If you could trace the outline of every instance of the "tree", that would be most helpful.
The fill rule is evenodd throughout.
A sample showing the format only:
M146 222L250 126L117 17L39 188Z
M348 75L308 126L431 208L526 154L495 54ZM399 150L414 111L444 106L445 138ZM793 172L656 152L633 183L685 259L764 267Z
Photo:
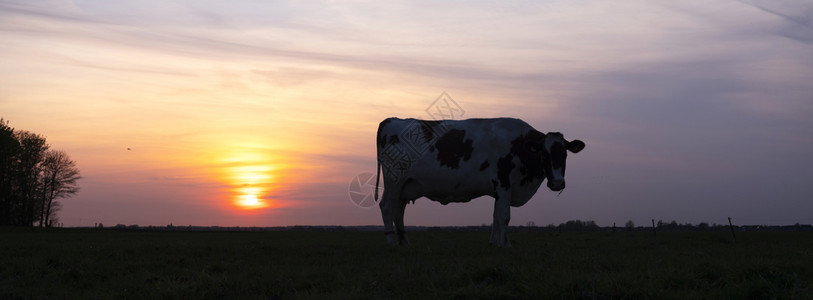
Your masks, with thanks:
M7 121L0 119L0 225L11 225L12 214L15 181L14 170L16 166L16 161L20 151L20 145L14 133L14 129L9 126Z
M70 159L64 151L54 150L50 150L45 153L41 167L42 171L41 175L40 184L42 192L40 214L40 227L50 226L56 212L60 206L56 199L67 198L75 194L80 190L76 183L81 177L74 161Z
M0 225L17 225L32 226L38 216L38 182L40 171L40 164L44 153L49 147L42 136L26 131L16 131L7 125L9 124L0 118L0 170Z
M628 231L632 231L634 229L635 225L633 221L631 220L629 220L625 223L625 227Z
M46 143L45 138L37 134L26 131L21 131L17 134L22 150L18 159L19 164L17 169L18 197L18 202L21 208L19 224L27 226L32 226L37 219L38 215L37 205L41 202L38 201L38 183L41 172L40 165L43 159L45 151L50 147Z
M7 121L0 119L0 225L33 226L38 222L42 226L47 226L51 223L56 221L55 213L60 207L59 203L54 200L75 194L78 190L76 182L79 178L75 163L70 160L64 152L58 151L49 151L50 147L43 136L27 131L17 131L8 125Z

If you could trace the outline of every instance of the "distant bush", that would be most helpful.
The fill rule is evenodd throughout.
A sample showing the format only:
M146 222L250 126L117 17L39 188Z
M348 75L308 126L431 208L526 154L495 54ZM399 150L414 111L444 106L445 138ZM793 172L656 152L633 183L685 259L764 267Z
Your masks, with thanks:
M566 222L559 225L560 231L598 231L602 229L593 221L570 220Z

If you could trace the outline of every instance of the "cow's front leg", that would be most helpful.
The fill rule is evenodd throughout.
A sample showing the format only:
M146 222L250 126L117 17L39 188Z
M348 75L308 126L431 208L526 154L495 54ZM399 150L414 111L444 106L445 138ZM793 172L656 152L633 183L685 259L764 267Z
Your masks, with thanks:
M401 199L398 202L398 209L395 213L394 218L395 228L398 235L398 244L403 245L409 245L409 241L406 234L404 226L404 220L405 208L409 200Z
M508 238L507 233L508 226L510 219L510 202L507 193L500 193L495 201L493 217L492 232L490 241L491 245L502 247L511 247L511 244Z

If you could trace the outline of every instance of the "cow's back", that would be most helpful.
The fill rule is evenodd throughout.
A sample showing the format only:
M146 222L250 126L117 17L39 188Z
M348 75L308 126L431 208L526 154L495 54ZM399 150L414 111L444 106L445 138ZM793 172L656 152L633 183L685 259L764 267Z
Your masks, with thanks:
M412 200L424 196L441 203L458 202L466 202L474 198L485 195L494 196L495 189L499 187L501 179L507 181L516 176L515 181L519 181L516 165L520 161L511 154L516 140L534 129L523 120L508 118L428 121L413 119L388 118L381 123L378 135L378 153L384 175L385 188L398 188L402 199ZM536 184L530 183L524 192L517 189L517 193L533 195L541 182L541 178ZM530 196L521 196L518 205L524 204Z

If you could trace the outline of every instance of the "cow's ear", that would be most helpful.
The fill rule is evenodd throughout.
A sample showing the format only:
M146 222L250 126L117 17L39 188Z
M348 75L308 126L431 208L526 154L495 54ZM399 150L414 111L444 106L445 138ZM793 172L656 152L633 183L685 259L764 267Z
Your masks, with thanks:
M573 153L577 153L584 149L585 147L585 143L579 140L574 140L567 143L567 150L568 150Z

